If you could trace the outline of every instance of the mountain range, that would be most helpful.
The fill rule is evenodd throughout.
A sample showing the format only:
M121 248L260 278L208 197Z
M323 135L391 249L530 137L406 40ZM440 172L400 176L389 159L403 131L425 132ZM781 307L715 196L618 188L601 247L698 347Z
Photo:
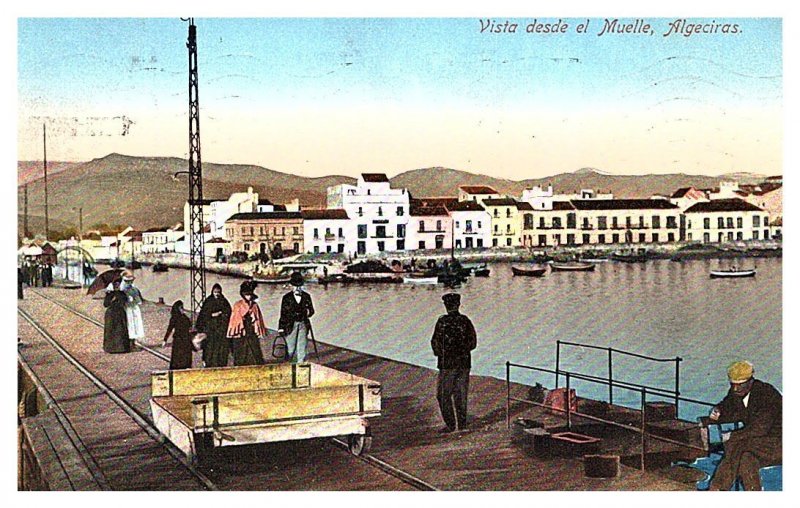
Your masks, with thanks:
M169 157L146 157L111 154L85 163L69 162L48 163L48 206L52 230L77 225L82 211L84 230L97 223L130 225L137 229L173 225L183 220L183 207L188 195L187 176L174 174L188 169L188 160ZM389 179L393 187L408 189L413 196L457 196L459 185L488 185L502 193L519 197L524 189L536 185L553 185L555 193L569 193L588 188L611 193L620 198L649 197L654 194L667 195L682 187L714 188L723 180L734 179L743 184L759 183L765 175L747 173L713 176L679 174L637 175L616 175L589 168L542 178L514 181L442 167L408 170ZM220 164L203 162L203 194L205 199L226 199L231 193L245 191L249 185L264 199L277 203L286 203L296 197L304 207L325 207L327 187L344 183L355 184L356 178L338 175L315 178L292 175L253 165ZM35 232L43 230L44 204L44 186L40 161L19 161L18 166L18 199L19 223L21 228L24 204L23 187L27 182L29 228Z

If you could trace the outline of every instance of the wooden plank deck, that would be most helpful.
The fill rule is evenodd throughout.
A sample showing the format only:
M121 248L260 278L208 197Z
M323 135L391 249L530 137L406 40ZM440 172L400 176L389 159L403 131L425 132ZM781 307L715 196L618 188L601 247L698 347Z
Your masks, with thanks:
M640 471L623 465L619 478L611 479L584 478L582 461L577 458L542 459L532 456L512 441L506 426L505 381L473 375L470 381L470 417L467 431L451 434L437 433L443 425L435 397L436 371L320 343L317 363L382 383L383 416L370 419L374 438L371 455L409 473L441 490L558 490L565 491L624 490L693 490L693 483L671 480L659 471ZM202 468L220 488L234 490L407 490L409 486L354 458L325 439L235 447L217 450ZM103 330L29 292L19 305L28 312L99 377L113 386L141 413L149 415L150 371L165 369L164 362L145 352L109 356L101 351ZM48 287L40 291L102 321L103 313L102 302L77 293ZM158 344L168 321L169 307L146 302L142 310L151 344ZM114 425L107 421L110 431L101 433L108 444L133 453L135 447L143 455L156 452L141 442L134 444L113 431ZM640 437L632 434L608 440L617 452L630 453ZM533 418L549 417L542 410L515 403L512 415ZM133 461L113 465L108 476L118 478L130 473ZM71 384L77 375L66 373L49 378L51 384ZM25 342L36 342L35 335L21 320L20 335ZM162 476L160 488L179 489L167 476ZM149 460L133 466L150 478ZM87 423L80 433L98 434L98 428ZM262 347L267 357L272 346L265 343Z

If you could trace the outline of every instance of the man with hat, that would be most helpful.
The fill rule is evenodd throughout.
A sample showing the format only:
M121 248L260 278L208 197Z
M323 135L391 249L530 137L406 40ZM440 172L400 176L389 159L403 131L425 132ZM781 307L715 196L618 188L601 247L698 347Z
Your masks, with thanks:
M729 366L727 371L730 387L728 394L710 413L709 420L714 423L744 422L744 428L731 432L724 446L725 452L711 482L710 490L730 490L736 479L741 478L745 490L761 490L759 468L782 463L782 394L771 385L754 378L754 366L748 361L737 361Z
M125 311L127 320L128 336L131 342L132 349L137 339L143 339L145 334L144 329L143 319L140 306L143 302L143 299L140 290L134 286L135 277L132 271L124 270L122 277L122 284L120 288L127 297L127 301L125 305Z
M477 337L475 329L470 319L459 312L460 304L460 294L450 293L442 297L447 314L440 316L436 324L431 343L434 354L437 358L437 366L439 370L437 386L437 399L446 427L440 431L446 433L465 429L467 424L467 407L469 376L471 365L471 351L475 349L477 344Z
M278 327L280 333L284 334L286 340L287 354L293 363L301 363L305 361L307 349L307 343L310 326L309 318L315 313L311 297L302 287L304 282L301 272L294 271L291 276L290 283L295 288L282 296L280 317Z

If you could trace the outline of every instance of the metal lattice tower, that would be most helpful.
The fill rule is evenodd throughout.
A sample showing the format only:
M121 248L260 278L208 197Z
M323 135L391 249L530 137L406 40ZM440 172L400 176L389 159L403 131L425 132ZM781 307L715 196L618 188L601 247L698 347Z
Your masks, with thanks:
M204 233L202 178L200 137L197 52L196 29L193 18L189 18L189 28L187 45L189 58L189 171L190 245L191 309L193 322L205 298Z

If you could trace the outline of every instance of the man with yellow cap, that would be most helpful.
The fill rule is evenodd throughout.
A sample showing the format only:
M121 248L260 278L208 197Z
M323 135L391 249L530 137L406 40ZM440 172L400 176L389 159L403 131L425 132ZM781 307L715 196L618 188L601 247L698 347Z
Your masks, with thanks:
M782 394L771 385L754 378L754 366L748 361L737 361L730 365L727 371L730 387L728 394L710 413L709 420L716 423L744 422L744 428L731 432L724 446L725 453L711 481L710 490L730 490L737 477L741 479L745 490L761 490L759 470L763 466L782 464Z

